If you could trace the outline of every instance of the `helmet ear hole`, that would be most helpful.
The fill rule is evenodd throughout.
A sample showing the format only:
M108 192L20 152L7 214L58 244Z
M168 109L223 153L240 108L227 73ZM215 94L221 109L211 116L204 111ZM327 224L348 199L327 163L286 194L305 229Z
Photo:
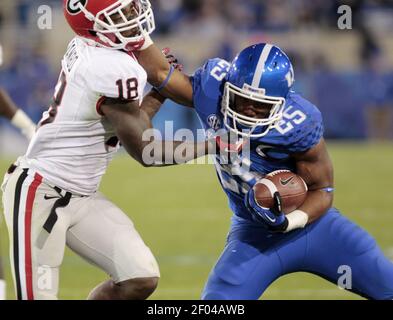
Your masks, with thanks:
M88 30L89 34L94 37L96 37L97 36L97 32L93 30Z

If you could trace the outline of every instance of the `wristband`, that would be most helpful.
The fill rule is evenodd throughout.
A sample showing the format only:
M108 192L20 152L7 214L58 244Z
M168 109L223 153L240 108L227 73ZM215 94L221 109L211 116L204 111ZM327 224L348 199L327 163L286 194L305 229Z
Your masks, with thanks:
M285 233L299 228L304 228L308 222L309 218L308 214L300 210L296 210L286 215L286 217L288 221L288 225L285 231L284 230Z
M166 78L163 82L159 87L155 87L155 89L159 92L167 85L171 77L175 70L174 66L172 64L170 67L170 70Z
M35 124L34 124L28 116L20 109L18 109L11 121L12 124L16 127L20 129L25 136L29 139L31 139L35 132L36 128Z

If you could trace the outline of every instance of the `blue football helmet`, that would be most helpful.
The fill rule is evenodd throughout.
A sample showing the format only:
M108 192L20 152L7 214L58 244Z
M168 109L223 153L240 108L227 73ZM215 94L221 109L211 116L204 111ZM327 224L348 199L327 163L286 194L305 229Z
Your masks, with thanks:
M227 75L222 103L222 111L224 115L224 124L227 129L243 137L252 138L259 138L265 136L275 125L281 121L287 95L294 82L294 73L292 65L286 54L279 48L270 44L261 43L249 47L240 52L233 62ZM235 104L237 96L255 101L264 105L271 105L269 117L264 118L254 118L236 112L236 106Z

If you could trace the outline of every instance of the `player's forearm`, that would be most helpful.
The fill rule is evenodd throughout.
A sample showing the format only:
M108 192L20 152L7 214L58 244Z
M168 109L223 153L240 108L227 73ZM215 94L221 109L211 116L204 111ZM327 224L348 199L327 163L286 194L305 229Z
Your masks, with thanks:
M9 96L4 90L0 88L0 115L10 120L12 120L18 109L17 107Z
M152 140L145 148L142 155L143 163L146 166L156 167L176 165L183 164L203 156L210 154L214 151L214 141L210 140L207 140L203 142L196 142L198 143L183 141L166 141Z
M160 89L160 94L180 104L192 107L193 105L193 90L190 78L186 75L174 69L171 74L171 66L166 59L160 50L153 44L145 50L138 52L137 57L138 57L138 61L146 71L148 76L148 82L155 87Z
M183 164L200 157L215 152L215 139L207 140L202 142L180 141L164 141L156 139L155 130L150 131L145 131L142 135L142 153L137 156L138 161L145 166L166 166ZM159 109L165 99L158 93L153 90L145 97L143 103L142 102L141 118L145 123L144 127L152 129L150 120Z
M307 184L308 188L307 198L303 204L298 210L305 212L308 216L308 224L316 220L320 217L332 206L333 198L333 189L334 181L333 166L329 155L326 146L324 139L322 139L315 147L304 153L295 156L296 161L296 168L297 174L301 176Z
M298 210L305 212L308 216L308 223L312 223L326 213L328 209L332 206L333 202L333 193L322 190L317 190L313 191L308 191L306 200Z
M146 167L157 166L164 166L182 164L215 151L215 140L210 140L202 142L174 141L163 141L157 138L157 133L152 127L150 119L147 113L134 102L124 102L111 99L107 99L106 103L101 106L101 110L109 121L114 127L117 136L126 150L133 158Z
M176 70L174 70L173 74L170 79L167 85L162 89L160 91L161 94L170 99L181 105L189 107L193 107L193 90L191 81L190 77Z
M148 82L155 87L159 87L163 83L167 76L170 70L170 65L160 50L153 44L146 49L142 51L136 53L138 60L140 64L145 70L147 74L148 78Z
M153 119L156 114L159 110L164 102L165 102L166 98L154 90L153 90L144 97L141 107L142 111L143 109L149 117L151 119Z

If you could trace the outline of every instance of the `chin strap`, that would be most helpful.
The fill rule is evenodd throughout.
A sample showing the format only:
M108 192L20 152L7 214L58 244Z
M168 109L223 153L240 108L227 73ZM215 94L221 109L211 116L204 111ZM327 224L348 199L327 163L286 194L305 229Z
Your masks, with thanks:
M145 32L142 33L144 34L142 34L145 40L143 46L138 50L141 51L146 50L148 48L152 45L154 44L154 43L149 34Z

